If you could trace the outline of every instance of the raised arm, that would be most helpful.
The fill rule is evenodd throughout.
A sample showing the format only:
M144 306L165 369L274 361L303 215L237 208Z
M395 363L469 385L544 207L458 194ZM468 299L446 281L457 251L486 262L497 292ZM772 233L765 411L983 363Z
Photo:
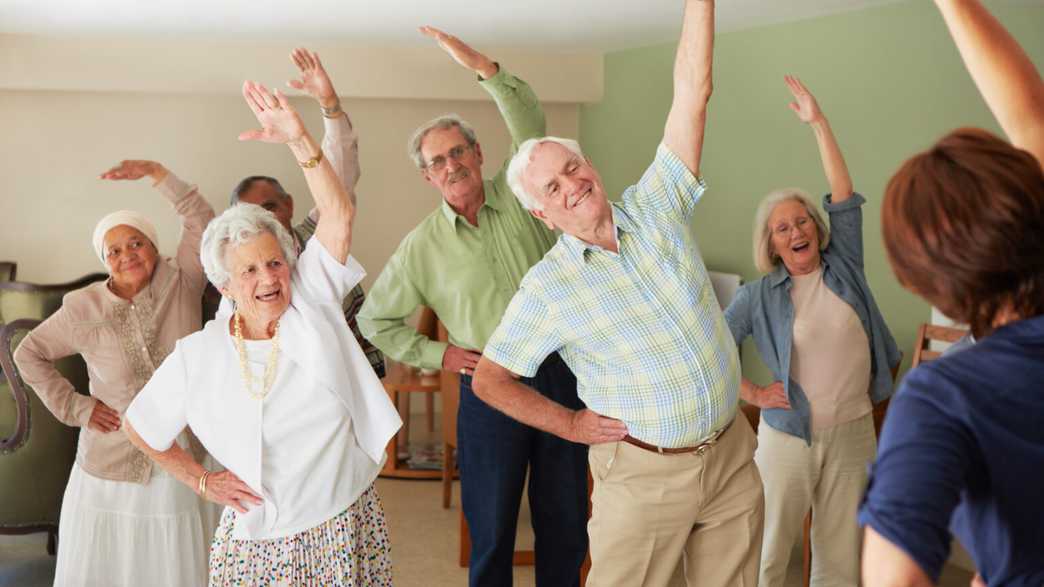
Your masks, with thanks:
M242 132L239 140L256 140L272 143L283 143L288 146L300 165L320 216L314 236L339 263L346 263L350 247L355 208L348 196L345 187L337 176L328 160L324 157L315 139L307 132L299 115L278 89L273 96L262 84L246 81L243 87L243 95L248 105L261 124L263 128Z
M171 204L181 219L183 229L175 257L184 274L201 292L206 280L200 259L200 244L203 231L215 215L213 208L199 192L198 188L183 181L158 162L146 160L125 160L100 175L101 180L136 180L146 177L152 178L154 186Z
M419 29L422 33L436 41L442 49L458 63L477 74L481 85L494 99L512 137L512 152L527 139L546 135L546 120L538 99L528 84L503 70L490 58L474 49L456 37L430 26L424 26Z
M321 144L324 155L330 162L335 172L344 184L353 203L356 202L356 187L360 174L358 155L358 140L349 118L343 109L332 82L321 61L318 54L303 48L296 48L289 57L299 71L300 77L287 82L288 86L308 94L318 103L323 115L325 133Z
M836 204L849 199L853 192L851 177L837 141L827 119L821 110L815 98L797 77L786 75L785 82L795 100L789 104L789 108L795 113L798 119L811 127L815 135L824 171L830 187L831 201Z
M686 166L694 175L699 176L699 165L703 146L707 104L712 92L712 69L714 30L714 0L686 0L681 35L677 50L673 78L673 99L665 128L663 142Z
M1044 82L1034 64L1015 40L978 0L935 0L969 72L988 106L1009 139L1015 146L1029 151L1044 166Z
M488 79L497 73L498 67L496 63L485 55L477 51L456 37L431 26L423 26L418 29L423 34L435 40L441 48L449 54L457 63L474 72L482 79Z

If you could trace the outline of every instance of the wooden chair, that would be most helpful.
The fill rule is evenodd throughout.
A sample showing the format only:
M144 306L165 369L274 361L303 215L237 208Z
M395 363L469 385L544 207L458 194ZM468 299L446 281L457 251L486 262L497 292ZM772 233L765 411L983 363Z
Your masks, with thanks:
M803 520L802 557L803 562L802 569L802 582L806 587L810 586L812 552L811 547L811 536L812 510L810 509ZM889 398L873 407L873 417L875 429L875 435L879 437L880 433L890 400ZM754 405L743 403L739 406L743 414L748 420L756 434L760 420L760 409ZM900 354L900 361L892 370L893 381L896 381L898 372L902 359Z
M931 349L931 342L954 344L970 332L966 329L957 328L924 323L919 328L914 350L911 368L918 366L922 362L935 359L942 355L942 351Z
M459 404L459 396L460 374L452 372L440 371L440 395L442 399L442 429L444 462L443 460L442 482L443 486L442 507L448 509L451 503L453 482L454 478L459 478L459 468L453 452L457 449L457 415ZM445 327L427 307L418 324L418 331L424 333L435 331L433 339L444 342L448 341L448 333ZM458 564L462 567L468 567L471 548L470 533L462 510L460 516L460 543ZM513 565L534 565L534 554L532 550L514 552Z
M457 413L459 405L459 374L440 370L441 416L444 458L442 475L443 491L442 507L447 510L450 506L452 497L453 479L459 476L459 471L455 457L455 452L457 444ZM439 321L436 328L436 340L443 341L448 341L448 333L444 325ZM461 563L463 567L467 561Z

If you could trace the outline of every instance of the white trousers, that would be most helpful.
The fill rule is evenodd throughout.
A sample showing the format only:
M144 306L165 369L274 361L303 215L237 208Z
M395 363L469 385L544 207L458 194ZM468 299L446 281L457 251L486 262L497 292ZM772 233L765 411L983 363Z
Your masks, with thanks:
M811 447L802 439L776 430L762 421L758 433L758 445L755 458L764 483L765 503L765 526L759 580L760 587L781 587L784 583L792 549L802 532L803 520L811 507L813 513L811 537L812 549L811 586L859 586L861 536L857 522L858 507L868 479L868 466L876 456L876 442L872 413L858 419L814 432Z

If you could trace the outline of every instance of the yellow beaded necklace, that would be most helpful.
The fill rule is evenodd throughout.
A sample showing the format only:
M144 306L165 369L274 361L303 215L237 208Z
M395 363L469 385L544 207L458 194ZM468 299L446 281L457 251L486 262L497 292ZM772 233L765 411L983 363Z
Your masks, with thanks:
M249 367L244 340L242 334L241 322L242 318L237 311L233 315L235 342L239 357L240 367L247 393L255 399L263 400L270 391L275 379L277 368L279 352L279 322L276 323L272 339L272 347L268 356L260 391L255 391L253 375Z

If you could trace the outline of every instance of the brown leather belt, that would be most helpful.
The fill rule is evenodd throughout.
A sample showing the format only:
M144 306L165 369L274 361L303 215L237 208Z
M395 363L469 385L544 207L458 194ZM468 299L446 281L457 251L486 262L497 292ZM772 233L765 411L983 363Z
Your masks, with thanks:
M716 444L720 438L729 428L735 420L729 422L729 424L712 434L711 437L698 445L692 447L670 448L661 447L646 443L629 435L624 437L622 441L634 446L652 452L665 455L684 454L694 452L702 454Z

